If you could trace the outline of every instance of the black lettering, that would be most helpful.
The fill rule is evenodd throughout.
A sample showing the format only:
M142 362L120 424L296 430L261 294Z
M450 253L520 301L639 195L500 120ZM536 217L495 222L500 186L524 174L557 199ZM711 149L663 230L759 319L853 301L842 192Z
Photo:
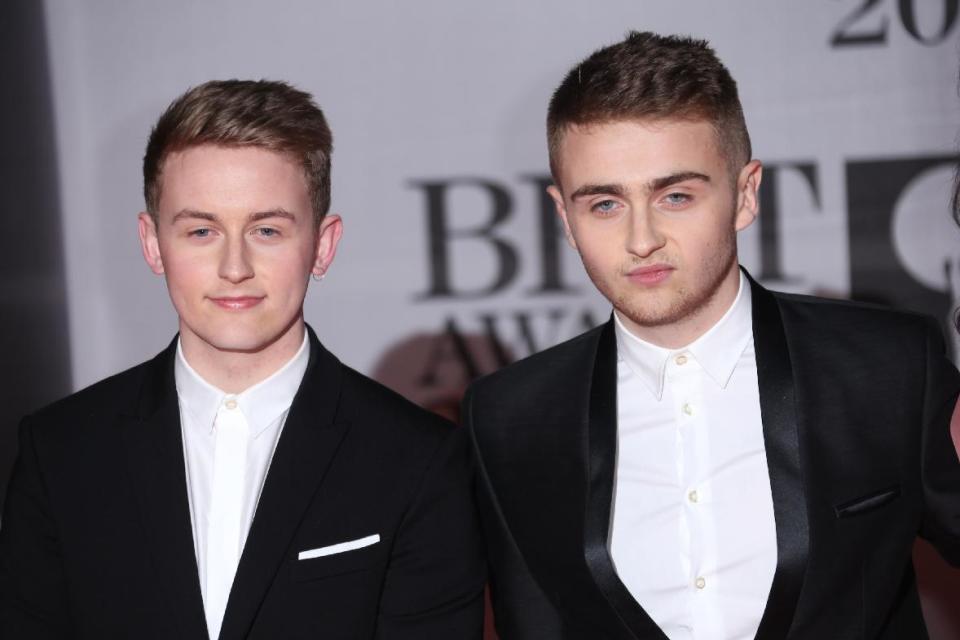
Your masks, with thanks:
M916 11L917 4L916 0L899 0L898 5L900 18L904 27L911 36L920 43L930 46L940 43L945 39L956 22L958 15L958 0L943 0L942 23L939 30L930 36L926 36L921 33L918 24ZM925 1L924 6L932 6Z
M820 195L815 164L808 162L796 162L764 165L765 176L759 194L760 214L757 220L760 234L761 268L757 278L766 283L791 282L784 274L781 255L782 234L780 232L780 225L783 215L779 194L781 177L784 171L797 171L810 190L815 206L820 209Z
M426 203L430 280L429 289L418 297L423 298L475 298L489 295L506 287L517 275L519 264L518 252L503 239L494 235L495 228L509 218L511 211L511 198L506 188L492 181L476 178L460 178L446 181L413 181L413 186L423 189L426 197ZM486 243L494 250L495 264L494 274L489 285L471 290L457 290L452 281L451 244L456 240L478 240ZM454 228L450 223L452 214L448 206L448 193L452 188L479 188L488 195L491 203L491 212L489 222L479 227L464 229Z
M564 284L562 276L562 253L566 240L555 210L554 202L546 190L553 182L550 176L524 176L524 178L534 185L538 195L539 209L538 213L539 225L539 237L541 265L540 273L541 277L539 285L528 292L532 294L550 294L563 293L572 294L578 292L578 288Z
M888 16L883 15L879 26L873 30L854 31L855 24L880 5L881 0L863 0L862 4L842 20L834 32L830 42L833 47L868 45L882 45L887 43Z
M851 298L877 302L928 313L943 321L950 316L951 299L949 279L945 277L943 289L931 289L911 276L901 263L894 245L893 230L893 217L900 195L907 190L914 179L931 168L941 165L953 166L957 159L953 156L851 162L845 167L848 198L848 233L850 240ZM953 335L952 328L944 325L947 335ZM944 216L949 216L945 206Z

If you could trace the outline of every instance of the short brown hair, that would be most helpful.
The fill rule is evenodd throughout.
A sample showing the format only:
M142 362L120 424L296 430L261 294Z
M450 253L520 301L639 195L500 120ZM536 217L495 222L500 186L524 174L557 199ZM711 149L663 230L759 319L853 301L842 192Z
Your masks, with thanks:
M170 153L205 144L242 147L259 147L287 154L302 165L312 203L314 222L318 225L330 208L330 170L332 147L332 135L323 113L309 94L298 90L285 82L234 80L208 82L192 88L171 103L158 120L151 133L143 160L144 190L147 211L156 219L160 197L163 163Z
M717 132L721 153L725 154L729 165L738 170L751 159L751 145L738 95L736 83L705 40L633 31L619 43L597 50L570 71L553 94L548 110L547 125L550 165L555 181L558 177L557 155L564 133L570 127L626 120L651 120L662 119L705 120L711 123Z

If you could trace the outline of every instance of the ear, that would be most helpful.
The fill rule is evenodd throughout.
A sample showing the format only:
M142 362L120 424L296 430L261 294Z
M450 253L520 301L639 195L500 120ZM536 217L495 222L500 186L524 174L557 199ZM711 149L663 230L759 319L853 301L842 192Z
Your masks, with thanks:
M313 266L310 272L316 276L323 276L329 268L335 258L337 247L343 232L342 220L339 215L328 214L322 220L317 230L317 240Z
M759 212L759 205L758 192L762 176L762 163L758 160L751 160L741 170L737 180L737 198L735 222L735 229L739 232L753 223Z
M556 212L562 223L565 236L569 244L573 249L577 250L577 246L570 225L562 194L559 188L555 185L551 185L547 187L547 191L554 203Z
M156 224L154 219L148 212L141 212L138 216L138 231L143 257L154 274L160 275L164 273L164 269L160 250Z

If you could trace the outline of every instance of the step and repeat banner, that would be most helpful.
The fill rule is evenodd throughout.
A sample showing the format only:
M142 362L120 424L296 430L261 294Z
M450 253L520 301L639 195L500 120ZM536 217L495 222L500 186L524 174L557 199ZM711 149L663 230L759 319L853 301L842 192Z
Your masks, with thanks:
M549 184L544 129L546 102L567 68L596 48L617 41L630 29L691 34L709 39L738 81L756 154L766 165L761 217L740 239L741 262L770 288L865 299L923 310L947 322L960 290L960 241L948 208L960 111L957 93L958 0L827 0L787 4L761 0L726 3L627 0L574 8L551 2L294 2L274 3L172 0L164 3L50 0L46 6L69 309L73 385L78 388L149 357L167 344L177 326L163 283L143 265L136 237L136 213L143 208L140 165L149 129L163 108L186 88L213 78L271 78L287 80L315 95L334 129L333 210L344 217L345 234L337 260L325 281L311 284L305 314L326 344L346 362L428 402L440 401L475 374L549 346L607 318L609 307L592 289L575 254L562 239L545 187Z
M775 289L868 300L932 313L949 329L960 290L960 235L948 209L960 123L958 89L959 0L815 0L797 3L744 0L733 2L610 0L602 3L398 1L364 2L169 0L164 3L48 0L45 7L74 389L152 356L173 337L177 324L162 281L146 269L137 243L136 214L143 209L141 160L151 125L166 105L188 87L215 78L280 78L314 94L334 132L333 211L343 216L346 234L328 278L311 284L305 314L322 339L341 359L426 405L454 416L461 389L475 376L572 336L606 319L611 309L590 286L577 257L563 240L545 189L549 180L543 122L549 96L567 69L596 48L620 40L629 29L688 34L709 39L737 80L756 154L765 163L760 220L740 236L741 262L763 283Z

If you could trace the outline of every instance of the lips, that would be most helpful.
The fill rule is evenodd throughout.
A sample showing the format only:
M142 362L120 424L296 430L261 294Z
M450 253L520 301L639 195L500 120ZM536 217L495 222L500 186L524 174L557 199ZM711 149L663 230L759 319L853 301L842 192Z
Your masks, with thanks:
M264 296L223 296L219 297L211 297L209 298L213 303L222 308L230 310L242 310L254 307L264 300Z
M632 282L643 285L655 285L663 282L671 276L674 270L672 266L664 264L656 264L635 268L628 272L627 276Z

